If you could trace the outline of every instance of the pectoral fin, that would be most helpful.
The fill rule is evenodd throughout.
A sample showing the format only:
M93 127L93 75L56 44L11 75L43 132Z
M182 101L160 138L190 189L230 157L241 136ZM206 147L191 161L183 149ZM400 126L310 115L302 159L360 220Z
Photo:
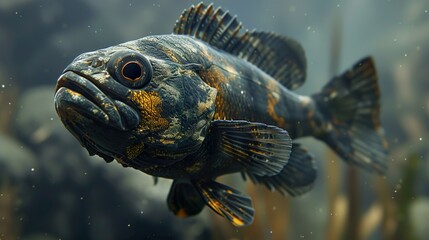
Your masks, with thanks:
M277 127L261 123L257 123L245 121L238 121L216 120L211 123L209 136L212 147L227 159L232 161L236 161L241 164L247 171L259 176L270 175L274 175L280 172L287 163L291 152L292 142L287 131Z
M250 197L244 195L238 191L225 185L221 184L211 180L201 181L196 183L201 194L208 206L220 215L226 218L235 226L245 226L251 224L253 221L254 210L252 206L252 202Z

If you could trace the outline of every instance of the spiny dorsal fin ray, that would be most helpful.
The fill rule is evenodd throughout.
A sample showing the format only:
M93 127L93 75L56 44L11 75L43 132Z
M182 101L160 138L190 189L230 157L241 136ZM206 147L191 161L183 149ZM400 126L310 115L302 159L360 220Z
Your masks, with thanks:
M289 38L272 33L253 31L245 31L241 33L242 25L237 20L236 16L233 16L220 8L214 9L212 4L207 6L201 3L196 6L192 6L184 11L175 25L174 30L174 34L188 35L202 40L215 47L223 50L239 57L255 65L290 89L296 89L304 83L306 75L306 62L304 52L299 43Z

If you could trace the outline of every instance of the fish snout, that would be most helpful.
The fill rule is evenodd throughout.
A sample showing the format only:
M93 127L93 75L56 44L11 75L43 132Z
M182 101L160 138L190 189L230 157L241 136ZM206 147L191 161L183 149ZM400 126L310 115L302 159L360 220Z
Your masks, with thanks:
M83 75L84 73L77 71L76 65L69 65L64 72L58 79L56 87L55 102L56 109L61 118L66 118L71 116L67 113L73 112L102 124L111 126L119 130L125 131L133 129L139 124L140 118L138 114L134 109L118 99L110 98L108 92L103 91L98 85L104 86L95 79L90 76ZM75 121L82 118L74 118Z

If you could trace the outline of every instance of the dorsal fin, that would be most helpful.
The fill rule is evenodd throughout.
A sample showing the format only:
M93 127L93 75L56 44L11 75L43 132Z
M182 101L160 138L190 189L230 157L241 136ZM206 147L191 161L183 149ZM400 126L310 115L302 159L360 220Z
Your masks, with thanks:
M214 9L213 4L207 6L201 3L196 6L192 6L184 11L175 25L174 30L174 34L188 35L202 40L217 48L237 56L253 64L283 84L283 85L292 90L297 88L304 83L306 75L306 61L303 49L297 42L289 38L272 33L245 30L241 32L242 26L237 20L236 16L230 15L228 11L225 11L220 8Z

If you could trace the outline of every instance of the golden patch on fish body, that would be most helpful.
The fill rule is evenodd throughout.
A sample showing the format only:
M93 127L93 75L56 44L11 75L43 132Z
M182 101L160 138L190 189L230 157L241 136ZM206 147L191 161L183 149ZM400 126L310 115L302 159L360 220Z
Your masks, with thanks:
M278 103L280 99L280 97L278 93L277 92L277 86L274 81L269 81L267 87L268 91L267 96L267 112L270 117L279 125L277 126L285 126L285 122L284 118L278 115L275 109L275 107Z
M168 128L169 124L167 120L161 116L162 106L162 99L160 98L158 93L154 92L149 92L138 90L136 91L132 91L130 97L131 100L138 105L138 107L141 112L142 121L138 127L138 131L143 132L150 130L155 131Z
M180 62L177 57L175 53L170 49L166 47L162 47L163 52L169 57L169 59L173 61L174 62L178 63Z
M212 67L212 68L202 71L200 73L201 78L209 85L212 87L216 88L217 92L217 94L215 102L215 108L214 119L225 119L225 118L227 114L228 113L224 112L226 108L225 107L227 103L224 98L225 90L224 90L222 85L228 83L231 79L227 76L226 76L219 70L217 70Z
M144 148L144 144L143 142L133 145L129 146L126 148L126 152L128 159L132 159L131 160L135 158L143 152Z

